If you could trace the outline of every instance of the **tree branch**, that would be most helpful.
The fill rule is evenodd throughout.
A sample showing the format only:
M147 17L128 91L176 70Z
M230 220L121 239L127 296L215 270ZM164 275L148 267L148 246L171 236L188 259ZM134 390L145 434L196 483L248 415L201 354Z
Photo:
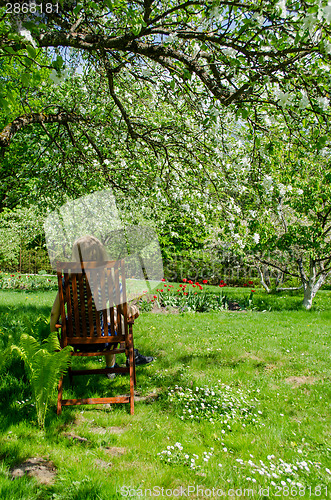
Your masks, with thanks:
M298 277L298 274L296 274L289 272L286 268L285 270L276 264L272 263L272 262L261 259L257 256L255 255L254 257L262 264L264 264L272 267L281 271L281 272L294 277Z
M70 122L86 121L87 119L74 113L60 112L56 114L33 113L24 115L15 119L10 123L4 127L4 128L0 133L0 146L1 150L9 146L10 143L15 134L23 128L28 126L32 124L42 124L51 123L66 124Z

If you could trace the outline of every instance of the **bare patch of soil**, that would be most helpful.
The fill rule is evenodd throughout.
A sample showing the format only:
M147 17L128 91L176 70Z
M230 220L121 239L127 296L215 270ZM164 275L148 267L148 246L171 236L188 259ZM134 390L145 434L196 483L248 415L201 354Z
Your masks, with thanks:
M317 380L316 377L310 376L299 376L301 377L296 376L292 376L285 379L286 382L290 384L294 387L297 387L305 384L310 385L314 384L316 381Z
M265 370L267 371L271 371L270 372L276 369L278 367L274 364L268 364L265 366Z
M124 455L126 452L126 448L122 447L110 447L106 446L104 449L106 452L113 456L115 456Z
M157 399L159 394L156 392L152 392L154 393L150 393L145 396L135 396L135 402L143 402L150 403L156 400Z
M10 471L13 479L27 475L36 478L39 482L43 484L50 485L55 482L56 474L56 468L52 462L42 458L38 457L31 457L21 464L15 467Z
M144 396L141 396L140 392L134 391L134 399L135 403L138 402L143 402L150 403L156 400L159 395L159 393L157 392L153 392L148 394ZM131 395L129 393L121 395L121 396L125 396L128 397ZM160 391L162 390L161 388Z
M113 466L111 462L107 462L101 459L97 459L94 461L97 468L105 469Z
M264 364L265 362L264 360L254 354L250 352L245 352L243 356L242 355L242 359L247 359L251 360L260 364Z
M69 433L65 433L64 436L70 439L79 441L80 442L88 442L88 439L80 436L72 432L67 432Z
M89 430L94 433L103 435L104 434L115 434L119 435L123 433L126 430L123 428L113 426L115 427L106 427L108 428L100 427L93 427Z

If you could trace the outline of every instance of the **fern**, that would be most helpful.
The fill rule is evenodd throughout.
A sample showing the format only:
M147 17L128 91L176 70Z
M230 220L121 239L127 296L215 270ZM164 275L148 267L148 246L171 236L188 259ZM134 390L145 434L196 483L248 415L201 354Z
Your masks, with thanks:
M10 362L11 347L7 347L6 349L1 349L0 354L0 373L2 373L8 366Z
M19 346L13 346L12 349L18 351L26 366L34 400L35 401L38 423L40 427L44 427L46 414L49 402L54 393L60 378L66 371L70 364L71 358L70 352L73 348L69 346L61 350L57 334L57 332L52 332L41 344L33 337L23 333L20 340Z

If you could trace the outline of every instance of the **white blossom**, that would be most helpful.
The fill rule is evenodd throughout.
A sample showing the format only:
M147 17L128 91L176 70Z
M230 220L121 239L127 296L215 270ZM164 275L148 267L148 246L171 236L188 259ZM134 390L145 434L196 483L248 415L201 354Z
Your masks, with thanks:
M253 241L254 240L256 244L258 244L260 240L260 235L258 233L254 233L253 237Z
M281 182L279 185L279 192L281 196L284 196L286 192L286 188Z
M324 17L327 22L331 22L331 3L329 2L327 6L326 6L322 9Z
M278 95L279 104L283 107L290 103L290 93L288 92L284 92L280 91Z
M286 4L286 0L280 0L276 5L281 11L280 15L282 18L286 18L287 16Z
M309 100L306 93L304 92L303 91L301 100L299 104L299 108L302 109L306 108L309 104Z
M37 48L37 46L32 36L30 31L26 29L20 29L19 34L23 37L28 41L29 41L34 48Z
M319 105L325 112L329 105L329 99L326 97L319 97L317 100L317 101Z
M273 187L273 178L271 176L267 175L265 175L263 181L263 185L267 193L272 192L274 188Z

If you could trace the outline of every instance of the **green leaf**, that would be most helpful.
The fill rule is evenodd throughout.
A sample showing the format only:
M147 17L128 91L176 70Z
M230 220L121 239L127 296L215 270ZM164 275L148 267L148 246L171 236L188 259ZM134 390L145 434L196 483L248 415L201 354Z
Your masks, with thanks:
M192 77L191 73L190 72L190 71L185 68L183 71L183 78L186 79L190 80Z
M4 108L4 109L8 110L8 103L4 98L0 98L0 107Z
M317 149L320 149L324 147L326 143L327 139L327 136L324 136L320 137L317 141L316 145Z
M308 13L314 13L318 12L318 5L315 5L313 6L308 9Z
M64 61L62 57L58 55L55 61L54 60L52 65L57 71L61 70L64 64Z
M23 86L28 86L30 82L30 74L28 73L25 73L21 74L21 79Z
M138 24L132 27L132 31L135 36L139 35L139 34L141 30L141 24Z
M32 62L31 59L30 59L26 57L24 57L24 64L28 66L31 66Z
M77 4L77 5L73 10L73 11L75 15L79 14L82 9L83 9L83 5L81 4Z
M3 49L7 52L11 54L16 54L15 50L11 47L7 46L6 48L6 45Z
M31 58L35 58L36 56L36 50L33 46L29 45L26 48L26 49L28 53Z

